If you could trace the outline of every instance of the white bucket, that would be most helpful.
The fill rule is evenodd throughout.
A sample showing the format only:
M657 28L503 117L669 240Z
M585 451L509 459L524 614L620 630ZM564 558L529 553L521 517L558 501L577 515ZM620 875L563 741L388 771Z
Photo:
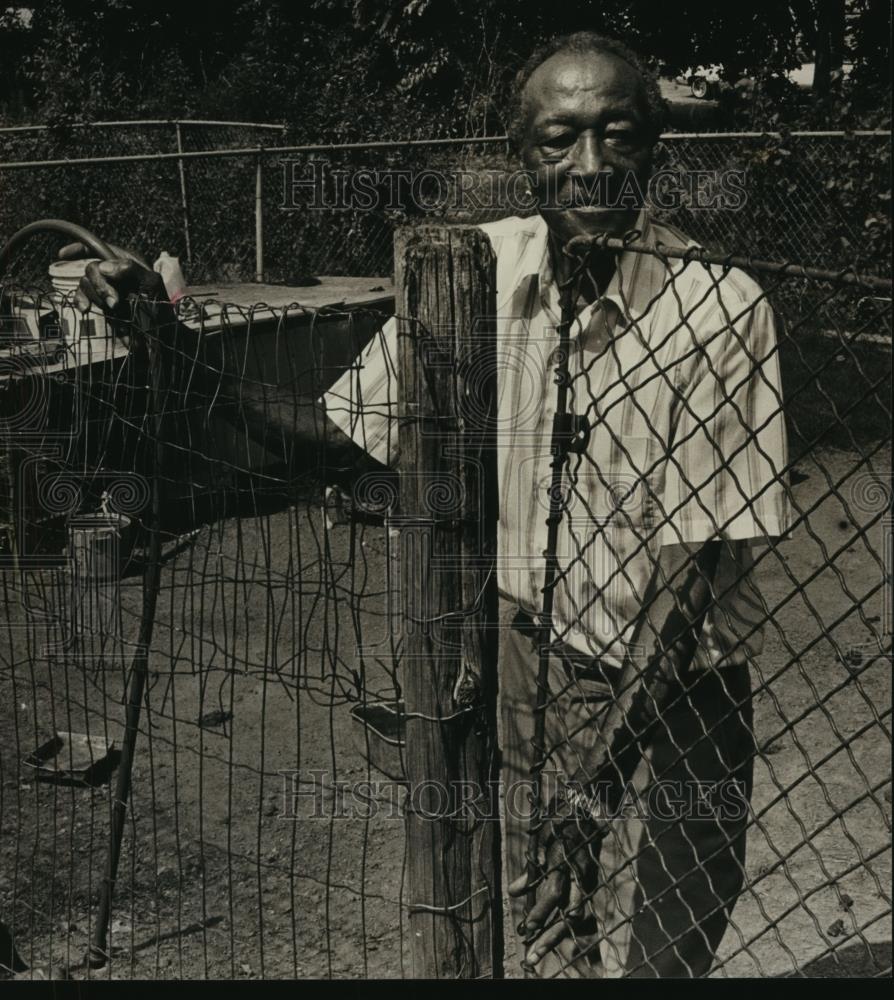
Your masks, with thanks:
M86 314L82 314L75 305L75 293L88 264L99 261L95 258L66 261L56 261L49 266L49 274L53 288L52 298L60 319L62 339L69 345L76 345L81 338L108 338L109 331L105 315L93 305Z

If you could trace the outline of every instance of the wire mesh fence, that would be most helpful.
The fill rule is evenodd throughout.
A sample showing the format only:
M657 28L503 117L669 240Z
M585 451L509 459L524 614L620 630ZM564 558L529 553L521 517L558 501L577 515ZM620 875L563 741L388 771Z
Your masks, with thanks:
M117 244L152 258L162 248L188 261L192 283L253 279L258 273L289 284L312 275L390 274L393 233L398 225L436 220L484 223L505 215L506 185L518 171L518 161L502 136L345 145L294 146L285 127L234 123L152 122L0 131L0 170L7 189L16 193L0 204L0 232L10 233L32 219L43 216L87 219ZM711 134L666 134L657 150L654 209L710 250L735 248L743 254L815 265L887 272L887 203L880 199L890 169L888 133ZM31 278L37 280L42 253L33 249ZM513 210L525 207L519 196Z
M116 333L136 340L113 358L96 352L121 340L96 338L82 346L99 365L86 364L74 347L45 357L32 378L21 348L8 354L4 376L8 494L4 587L3 704L4 763L3 916L27 965L53 959L78 966L97 928L95 907L104 883L116 789L106 770L122 766L126 708L134 677L151 563L160 567L127 826L108 946L110 974L132 976L292 976L398 974L401 967L399 784L378 821L344 821L353 798L339 808L340 784L369 773L352 736L351 706L394 690L394 665L382 652L357 660L354 647L384 639L386 535L380 525L331 529L306 467L292 465L255 431L248 396L275 392L291 403L326 382L326 365L344 366L381 319L358 311L318 315L301 308L264 313L233 307L219 311L206 302L191 325L164 339L165 388L147 391L147 352L134 324L123 322ZM153 511L151 500L154 480L160 482L161 506ZM104 525L78 516L103 510ZM74 543L75 532L87 532L89 549ZM163 330L142 332L156 345Z
M885 361L872 377L854 347L862 327L840 325L842 284L823 284L822 303L794 319L786 309L777 342L770 303L790 295L791 280L752 263L763 290L726 265L712 270L687 263L687 248L647 240L633 247L639 271L619 265L616 295L588 317L577 298L595 285L598 264L588 256L573 268L557 306L559 355L553 369L561 393L555 406L583 421L583 440L563 443L557 422L543 471L554 535L542 535L547 555L540 608L531 590L519 616L501 677L515 689L504 723L504 760L531 742L513 765L553 771L560 791L532 814L524 858L547 894L557 871L574 870L551 925L569 928L553 958L553 975L591 963L625 975L772 974L784 954L796 972L805 965L797 949L810 939L821 961L850 939L873 955L865 930L886 925L890 910L885 870L890 816L881 795L890 778L876 753L890 731L885 690L890 651L885 587L890 585L889 492L880 491L870 512L854 489L889 482L885 447L858 440L849 425L847 469L815 458L834 421L849 424L844 410L867 408L885 422L890 369ZM824 376L831 355L858 370L847 402L831 398ZM805 461L822 468L822 482L809 493L791 488L792 470ZM867 877L874 899L861 919L847 888ZM867 580L851 580L837 552L866 559ZM805 563L784 544L786 536L824 554ZM821 528L824 506L847 536L840 543ZM825 360L795 374L819 336ZM824 802L808 808L805 782ZM889 971L890 954L874 970ZM868 324L878 333L879 313Z
M487 622L498 632L505 882L550 863L567 882L548 925L570 930L537 970L548 976L597 959L609 973L829 974L890 972L890 659L891 653L890 286L881 280L697 253L657 225L633 243L583 247L545 298L529 268L510 281L515 236L546 237L536 218L484 227L498 251L496 321L495 357L481 363L482 327L471 322L463 340L420 307L430 237L421 231L399 274L396 323L387 303L237 307L221 295L181 300L178 319L134 305L88 335L42 290L4 287L3 428L5 494L0 739L3 805L0 911L24 965L67 963L83 975L90 942L106 963L89 974L131 977L411 975L420 919L463 936L482 915L466 888L485 862L458 836L467 867L439 899L420 893L420 843L405 838L407 816L423 813L407 721L434 726L448 759L456 710L407 707L413 625L458 624L456 606L406 605L420 550L403 510L419 467L407 459L423 390L406 378L407 357L448 387L462 379L457 420L493 381L500 510L496 579L502 600ZM426 524L457 530L457 483L428 482ZM616 275L601 306L586 305L591 273L608 251L617 256ZM695 632L698 655L665 678L648 656L655 647L670 655ZM102 904L114 832L122 818L123 844L105 937ZM524 954L512 930L526 912L515 902L506 926L506 974L519 975ZM598 780L616 763L631 791L625 803L597 797ZM604 746L627 703L636 738ZM314 404L322 394L329 419L372 456L365 467ZM384 469L399 444L400 490ZM437 423L433 451L442 457L447 431ZM663 549L685 552L681 563L662 563ZM485 880L492 912L499 872ZM121 786L132 739L132 782ZM553 875L534 888L541 904ZM431 562L433 581L450 567Z

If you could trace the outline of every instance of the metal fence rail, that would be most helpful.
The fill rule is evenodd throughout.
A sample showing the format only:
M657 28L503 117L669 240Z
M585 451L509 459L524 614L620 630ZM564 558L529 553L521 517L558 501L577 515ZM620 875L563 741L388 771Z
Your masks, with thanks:
M88 974L137 978L403 975L410 972L409 908L425 901L408 893L404 821L408 795L398 706L405 687L401 559L406 531L387 476L334 491L321 485L333 471L309 460L298 444L311 402L335 385L356 430L398 435L398 385L363 392L381 351L395 350L396 326L378 309L198 307L183 299L180 326L140 326L139 315L122 314L87 346L36 340L11 320L52 304L7 283L0 298L6 322L0 386L6 505L0 584L8 625L0 637L0 754L4 821L0 837L0 914L25 964L64 963L83 976L106 874L125 716L146 616L152 619L133 775L103 969ZM527 526L515 563L500 550L500 590L517 599L499 620L500 646L534 668L525 678L502 676L504 783L542 772L538 807L546 804L608 699L624 657L608 656L602 592L632 593L653 613L633 567L654 564L656 538L697 544L753 517L758 542L745 606L721 601L743 581L736 562L711 581L710 607L724 608L711 633L722 649L747 649L762 630L764 650L750 653L750 692L731 665L706 667L701 685L659 705L658 723L688 703L708 753L691 749L692 730L669 728L642 759L656 767L699 766L698 780L713 783L712 758L753 786L747 809L717 838L672 816L644 842L627 816L599 828L600 896L582 874L581 910L593 899L597 923L566 905L579 951L613 968L700 970L703 937L719 936L712 971L720 976L890 972L890 667L891 661L890 286L880 279L694 252L633 243L623 249L616 317L575 330L573 287L585 288L594 257L583 251L565 283L565 308L539 350L529 341L497 367L498 378L535 377L520 399L543 401L498 426L498 461L511 452L531 491L503 478L501 497ZM539 863L554 817L529 808L513 819L504 881ZM425 364L444 372L445 333L402 311ZM586 420L587 445L566 433L551 451L549 408ZM623 281L633 261L658 268L647 300ZM698 846L694 864L660 849L682 827ZM456 355L446 373L474 386L474 363ZM437 517L456 520L449 489L430 494ZM507 930L507 975L522 972L511 922ZM712 896L686 888L698 872L710 874ZM497 316L498 346L520 345ZM783 533L768 522L784 505L790 514ZM640 885L652 895L647 908L631 896ZM422 608L434 620L456 609Z

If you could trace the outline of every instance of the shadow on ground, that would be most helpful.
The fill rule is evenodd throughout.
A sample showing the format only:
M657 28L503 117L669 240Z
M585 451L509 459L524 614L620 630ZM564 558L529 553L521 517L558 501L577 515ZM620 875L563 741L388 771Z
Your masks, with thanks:
M892 965L892 941L870 943L869 945L859 942L840 949L808 963L801 968L800 974L807 978L859 978L876 977L884 974L890 976Z

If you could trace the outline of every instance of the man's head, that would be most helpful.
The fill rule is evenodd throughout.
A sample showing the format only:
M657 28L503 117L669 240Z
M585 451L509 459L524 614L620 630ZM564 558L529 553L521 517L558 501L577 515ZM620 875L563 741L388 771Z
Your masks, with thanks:
M510 130L520 152L523 166L533 174L538 207L556 237L563 243L575 235L605 232L619 235L632 227L639 209L638 194L646 193L654 146L663 125L664 107L655 79L625 45L587 31L557 38L535 51L518 75Z

